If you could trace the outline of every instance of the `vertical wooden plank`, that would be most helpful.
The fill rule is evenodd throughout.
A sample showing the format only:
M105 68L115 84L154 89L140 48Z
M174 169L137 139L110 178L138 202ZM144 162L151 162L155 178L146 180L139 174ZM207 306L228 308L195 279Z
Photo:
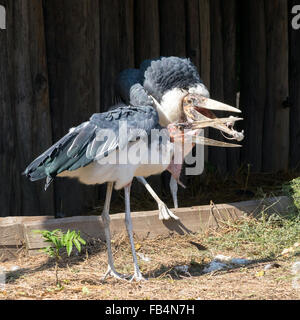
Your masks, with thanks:
M239 16L241 29L240 36L240 59L241 63L240 84L240 103L244 120L242 123L245 131L245 138L243 142L243 147L241 151L241 159L243 162L251 165L251 171L260 172L262 168L263 136L264 116L266 93L266 39L264 2L260 0L246 0L241 4ZM256 22L253 23L254 18Z
M186 57L186 20L185 5L184 1L180 0L159 0L160 20L160 39L161 55L166 56L173 56Z
M210 0L199 0L199 16L200 22L199 20L200 36L200 76L209 91L210 89L210 85L211 51L211 46L210 39L211 41L210 22ZM204 157L206 162L208 162L210 149L209 147L205 146L204 149L205 154ZM209 133L209 129L205 129L205 136L208 137Z
M210 94L213 99L220 101L224 101L224 70L223 39L222 8L220 0L211 0L210 3L211 36L211 66L210 89ZM210 148L209 153L209 162L216 166L220 172L225 173L227 169L227 159L226 152L225 148ZM224 140L221 134L217 131L213 129L209 129L209 134L211 138L216 139L221 141ZM218 112L216 116L222 116L225 114L222 112Z
M145 0L141 1L134 1L134 39L135 61L135 66L138 68L141 62L146 59L151 59L156 58L160 56L160 32L159 13L159 9L158 0ZM154 176L147 179L151 186L155 186L155 191L161 193L161 180L160 176ZM132 188L132 192L140 195L145 192L144 186L139 183L135 183L134 188Z
M143 60L148 59L159 57L160 53L160 36L159 15L158 0L145 0L141 1L135 1L134 18L134 35L135 57L135 65L138 67Z
M232 106L236 106L237 82L237 48L236 44L237 34L237 11L236 0L227 0L226 2L222 2L223 39L224 79L224 102ZM240 149L238 148L230 148L226 150L227 156L227 169L229 173L234 173L238 169L239 165Z
M20 168L18 163L16 146L17 142L15 123L15 116L14 107L12 103L10 83L12 83L11 78L11 62L9 58L8 42L8 38L11 34L13 25L12 20L11 9L6 0L0 0L0 4L6 8L7 15L6 16L6 30L0 30L0 112L0 174L1 178L0 183L0 199L1 207L0 216L5 216L17 214L20 214L21 210L21 199L20 176Z
M289 108L284 108L283 103L288 96L288 45L287 0L273 1L265 0L265 13L267 42L266 79L267 87L266 96L266 102L263 137L263 171L276 171L288 168L289 142Z
M186 54L196 66L200 74L201 61L200 56L201 52L200 45L200 28L199 5L199 0L186 0L186 17L187 43Z
M18 160L12 159L12 164L15 170L15 191L10 189L13 195L7 199L16 198L20 205L14 206L19 212L8 212L8 214L29 215L54 214L53 191L51 188L46 194L43 188L43 182L32 183L24 177L21 177L21 173L30 162L43 151L45 147L50 146L52 141L51 134L51 129L46 58L46 53L44 31L44 21L42 8L42 4L39 0L27 1L22 1L18 0L13 2L7 1L7 44L8 62L10 73L8 81L9 85L12 109L8 114L14 118L10 124L14 127L15 133L15 146L15 156Z
M105 111L116 102L115 99L115 81L119 72L127 68L133 68L135 64L134 49L134 4L133 0L126 0L122 1L116 0L100 0L100 25L101 35L100 52L101 50L100 63L101 91L101 112ZM102 200L105 198L106 188L103 184L100 188L100 196Z
M200 74L201 78L209 91L210 89L210 79L211 57L211 43L210 20L210 0L199 0L199 8L200 30L200 55L201 59Z
M44 2L46 26L47 48L50 89L50 99L52 115L53 140L57 141L62 136L71 128L89 119L92 114L100 111L100 39L99 2L91 0L84 1L78 0L54 0ZM67 215L73 215L82 214L94 206L97 199L96 188L92 186L88 187L80 184L76 180L57 179L55 187L56 211L62 211Z
M159 0L160 26L160 40L161 56L171 56L186 57L186 20L185 1L179 0ZM162 183L163 194L169 195L170 193L169 188L170 174L167 172L165 172L161 175ZM185 183L184 178L182 183Z
M290 107L291 105L290 114L290 167L299 169L300 161L300 58L300 29L296 30L292 28L291 20L296 16L292 13L292 9L295 5L299 5L299 0L289 0L289 44L289 87Z
M100 0L100 7L101 33L101 111L105 111L114 103L115 89L114 84L118 73L124 69L134 67L134 11L133 0L126 0L122 1L116 0Z

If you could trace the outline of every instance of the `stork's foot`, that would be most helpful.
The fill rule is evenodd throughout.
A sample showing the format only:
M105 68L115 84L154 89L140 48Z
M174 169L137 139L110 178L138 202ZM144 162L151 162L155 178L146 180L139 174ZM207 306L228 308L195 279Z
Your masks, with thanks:
M128 275L121 274L119 273L114 269L112 269L109 265L108 268L105 274L102 278L101 280L104 281L110 276L116 278L120 280L123 280L128 281Z
M143 277L143 276L140 272L136 272L129 280L130 282L137 281L135 282L147 281L147 279Z
M178 217L172 213L173 212L169 209L168 208L165 203L162 202L158 204L159 208L159 219L162 220L170 220L168 219L172 218L176 220L179 220L179 217Z

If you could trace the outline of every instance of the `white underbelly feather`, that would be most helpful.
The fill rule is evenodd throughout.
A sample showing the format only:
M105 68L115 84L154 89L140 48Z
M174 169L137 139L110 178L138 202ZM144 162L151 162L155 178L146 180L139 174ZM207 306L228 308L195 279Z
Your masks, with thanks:
M168 168L170 162L163 163L159 163L163 161L159 161L151 164L151 154L150 149L141 152L141 155L138 161L133 162L129 161L129 163L125 164L116 163L116 159L119 159L119 150L111 153L105 158L98 161L96 160L86 166L73 171L65 171L59 174L58 177L77 178L81 183L89 185L102 184L108 182L115 182L115 189L121 189L132 181L135 176L141 176L146 177L159 174ZM172 147L168 145L170 156L172 156ZM158 154L161 154L158 149L154 151ZM134 144L138 145L138 141Z

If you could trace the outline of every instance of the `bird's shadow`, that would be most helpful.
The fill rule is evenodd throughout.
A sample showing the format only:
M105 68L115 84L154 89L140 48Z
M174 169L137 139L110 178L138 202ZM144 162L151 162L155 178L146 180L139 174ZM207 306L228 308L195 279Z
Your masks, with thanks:
M179 220L169 219L171 220L164 220L162 221L165 227L171 232L175 232L180 235L189 234L195 234L195 232L194 232L189 229Z
M231 273L238 269L253 269L261 264L277 261L273 258L267 258L252 260L247 264L241 265L231 265L223 269L210 272L204 272L204 268L207 267L208 263L202 263L192 262L188 267L188 272L183 272L176 269L180 264L179 262L171 265L161 265L160 267L150 271L144 275L149 279L164 279L168 278L172 280L183 280L188 278L206 276L204 275L213 274L215 275L220 274Z

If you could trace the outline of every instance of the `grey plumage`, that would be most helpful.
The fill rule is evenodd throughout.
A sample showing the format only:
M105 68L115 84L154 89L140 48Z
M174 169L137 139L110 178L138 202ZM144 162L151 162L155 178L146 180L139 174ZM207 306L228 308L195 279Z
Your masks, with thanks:
M112 130L117 138L119 135L119 121L126 120L128 131L128 135L129 139L136 139L137 129L143 130L148 135L153 128L161 128L158 123L158 114L152 106L138 107L119 106L107 112L92 115L89 121L82 124L73 129L61 139L36 159L25 169L24 173L32 181L40 180L47 177L45 188L46 189L57 175L66 170L72 171L88 165L96 159L98 160L104 157L117 148L122 148L119 141L114 141L113 145L97 139L97 135L104 129ZM134 130L134 134L129 133Z
M119 74L116 83L116 89L117 95L126 105L130 105L135 106L152 105L152 100L148 96L146 92L143 87L144 76L142 72L138 69L126 69Z
M123 101L127 104L138 106L145 105L152 105L153 102L149 95L153 96L159 103L166 92L175 88L188 90L190 88L198 84L203 84L196 67L189 59L176 57L160 57L152 60L149 59L142 62L139 69L126 69L119 74L116 87L117 95Z
M175 88L188 90L190 88L198 84L203 83L194 64L188 59L176 57L163 57L159 60L152 61L150 66L146 70L144 76L145 78L143 86L147 92L159 101L160 101L162 97L167 91Z

